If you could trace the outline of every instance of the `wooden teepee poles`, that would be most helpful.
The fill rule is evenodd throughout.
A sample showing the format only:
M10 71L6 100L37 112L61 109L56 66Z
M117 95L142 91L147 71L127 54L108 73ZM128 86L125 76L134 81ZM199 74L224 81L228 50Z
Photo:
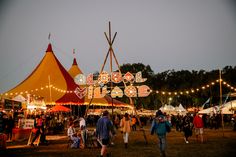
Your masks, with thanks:
M109 21L109 37L105 31L104 33L106 38L109 45L109 49L107 53L102 67L100 73L102 72L106 63L107 59L110 53L110 72L112 73L113 71L112 66L113 68L112 62L112 58L114 58L116 64L119 72L121 73L120 66L116 57L113 49L112 46L114 42L115 38L117 34L117 33L116 31L114 35L112 39L111 37L111 25ZM138 120L139 124L140 127L143 132L143 135L146 143L147 145L147 138L141 122L138 115L137 116L137 112L133 101L131 97L129 97L130 103L132 106L135 114ZM113 98L112 100L112 116L113 114ZM123 79L123 83L126 88L126 84ZM111 82L111 90L113 85L112 82L111 80Z

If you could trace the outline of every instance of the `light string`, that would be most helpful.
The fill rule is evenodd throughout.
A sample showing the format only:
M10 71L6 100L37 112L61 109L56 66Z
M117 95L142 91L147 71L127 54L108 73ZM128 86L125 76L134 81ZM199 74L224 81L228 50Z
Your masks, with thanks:
M184 90L178 91L170 91L156 90L151 90L151 92L155 92L157 94L173 96L174 95L187 95L192 94L198 92L202 91L200 90L205 90L211 87L212 86L217 85L219 83L219 79L208 84L202 86L198 88L192 88ZM11 93L4 93L0 94L2 96L16 96L20 94L22 95L25 94L29 94L40 91L50 88L57 92L64 93L75 93L75 90L67 90L59 88L51 84L50 86L46 85L47 86L42 86L38 88L33 89L19 92ZM235 91L236 93L236 87L231 86L230 84L225 81L224 81L221 79L223 85L231 90ZM37 99L39 98L43 98L40 96L36 96L38 95L34 94L32 96Z

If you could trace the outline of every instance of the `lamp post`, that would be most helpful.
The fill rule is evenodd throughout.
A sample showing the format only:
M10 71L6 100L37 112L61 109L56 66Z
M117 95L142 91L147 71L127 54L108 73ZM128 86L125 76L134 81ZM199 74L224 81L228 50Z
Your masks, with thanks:
M222 82L221 71L219 68L219 79L220 93L220 105L221 119L222 124L223 138L224 136L224 126L223 115L222 108L223 110L222 97Z
M172 109L170 105L171 105L172 97L169 97L169 115Z

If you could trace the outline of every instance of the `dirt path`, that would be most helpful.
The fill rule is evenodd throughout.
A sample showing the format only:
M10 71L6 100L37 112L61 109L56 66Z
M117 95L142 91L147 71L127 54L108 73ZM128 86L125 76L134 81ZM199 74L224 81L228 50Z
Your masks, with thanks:
M194 134L190 139L190 143L186 144L183 139L183 134L179 132L172 131L167 137L168 144L167 149L167 157L236 157L236 133L228 129L224 133L224 138L223 135L222 130L212 130L206 129L205 131L207 139L206 143L200 144L195 141ZM100 148L72 149L67 149L66 136L49 136L48 138L51 143L47 146L41 146L34 148L26 145L27 142L16 142L8 145L8 150L0 152L1 157L38 157L57 157L55 156L66 157L84 157L82 156L91 157L95 157L100 153ZM150 135L147 127L146 133L148 140L148 144L146 145L141 131L136 131L131 133L129 142L128 149L125 149L124 146L121 133L118 133L114 141L115 145L109 148L112 154L112 157L159 157L159 151L157 145L157 139L156 135Z

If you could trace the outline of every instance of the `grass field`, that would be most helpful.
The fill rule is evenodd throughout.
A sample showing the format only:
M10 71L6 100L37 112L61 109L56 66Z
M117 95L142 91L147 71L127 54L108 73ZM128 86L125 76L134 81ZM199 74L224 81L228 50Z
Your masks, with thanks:
M167 157L236 157L236 133L229 129L224 129L224 137L222 129L216 130L205 129L205 135L206 141L202 144L196 142L194 133L190 139L190 143L188 144L185 143L183 137L183 133L172 130L167 136L167 152L166 150ZM9 143L6 151L1 151L0 156L3 157L41 157L54 157L58 156L63 157L96 157L100 152L100 148L71 149L67 149L67 139L65 135L57 135L53 136L48 136L50 144L47 146L43 146L35 147L26 146L27 141ZM148 144L145 143L144 137L142 131L131 132L129 140L128 149L125 149L123 142L122 135L119 131L114 139L115 145L108 148L113 157L156 157L160 156L157 144L157 135L150 135L149 128L148 126L145 130L148 140Z

